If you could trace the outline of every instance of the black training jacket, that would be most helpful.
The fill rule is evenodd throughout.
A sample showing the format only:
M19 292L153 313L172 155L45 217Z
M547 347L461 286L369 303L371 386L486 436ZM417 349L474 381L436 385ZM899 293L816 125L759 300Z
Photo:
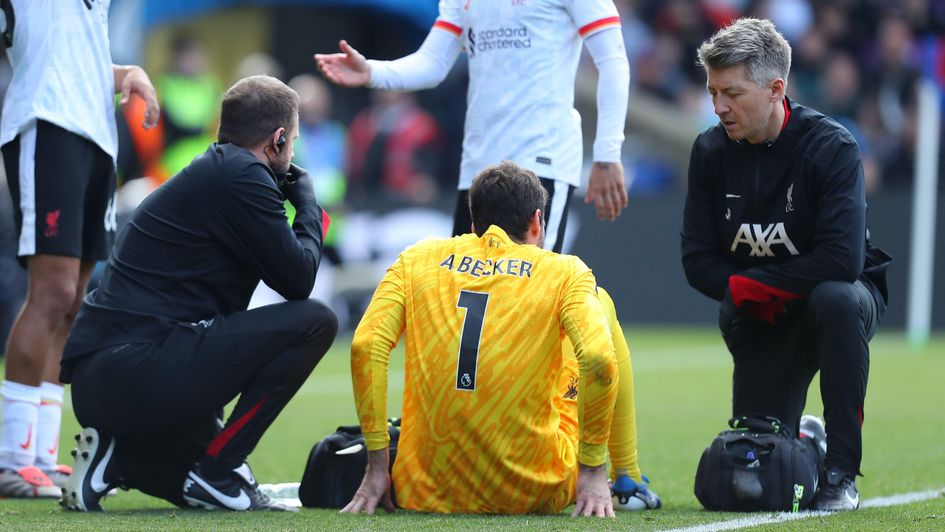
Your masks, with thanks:
M804 297L816 285L827 280L851 282L861 278L886 299L885 271L890 257L868 244L863 170L858 147L852 135L832 118L788 100L788 121L775 141L755 145L729 139L721 123L705 131L696 138L691 155L682 233L682 261L689 284L710 298L722 301L732 275L742 276L773 293Z
M99 287L85 298L62 357L64 361L92 353L109 346L127 343L160 343L177 322L198 322L245 309L260 279L289 300L306 299L312 291L322 248L323 211L315 202L298 206L293 226L288 226L283 198L271 169L247 150L232 144L212 144L207 151L145 199L119 233Z

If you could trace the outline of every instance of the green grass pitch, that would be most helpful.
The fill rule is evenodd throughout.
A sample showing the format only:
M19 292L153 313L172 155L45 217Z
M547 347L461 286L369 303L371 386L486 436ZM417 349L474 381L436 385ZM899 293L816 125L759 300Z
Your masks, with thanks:
M0 530L131 530L154 529L188 530L421 529L612 529L655 530L717 522L745 516L704 512L692 494L693 473L702 449L724 425L729 413L731 362L716 331L705 329L648 328L628 330L635 375L641 466L664 501L664 509L653 512L621 513L610 521L573 520L566 516L437 516L402 512L372 516L343 516L328 510L304 510L298 514L243 514L177 509L167 503L135 492L123 492L104 501L104 514L63 513L53 501L0 500ZM864 427L864 477L858 480L862 499L945 487L945 336L936 336L926 348L912 349L899 334L882 334L872 342L872 358ZM348 365L349 336L339 340L261 442L249 460L261 482L298 481L311 445L339 425L356 423ZM945 530L945 498L939 497L925 502L807 519L761 527L794 530L827 529L866 530ZM403 380L402 351L392 357L390 414L399 414ZM64 416L62 460L70 464L71 435L79 430L68 402ZM807 412L821 413L817 381L811 387Z

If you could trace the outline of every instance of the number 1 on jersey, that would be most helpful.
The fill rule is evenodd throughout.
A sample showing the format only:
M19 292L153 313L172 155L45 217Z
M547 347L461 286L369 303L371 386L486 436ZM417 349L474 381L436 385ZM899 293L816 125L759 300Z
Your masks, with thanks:
M474 391L476 386L476 374L481 336L489 294L462 290L456 307L466 309L461 337L457 368L456 389L461 390Z

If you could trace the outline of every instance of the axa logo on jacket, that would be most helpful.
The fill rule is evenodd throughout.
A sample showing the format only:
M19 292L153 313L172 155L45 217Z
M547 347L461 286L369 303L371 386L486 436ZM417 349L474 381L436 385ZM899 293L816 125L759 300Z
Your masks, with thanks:
M731 253L736 253L740 244L747 244L750 248L749 257L773 257L777 256L772 246L780 245L793 256L798 255L798 251L788 235L783 222L779 222L767 225L742 223L736 233L730 249Z

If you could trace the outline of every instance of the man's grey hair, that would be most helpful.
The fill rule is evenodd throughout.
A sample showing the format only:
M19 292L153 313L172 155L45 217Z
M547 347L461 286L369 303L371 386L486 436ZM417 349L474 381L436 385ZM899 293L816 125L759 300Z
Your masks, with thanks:
M741 65L746 68L748 79L762 86L775 79L780 78L787 82L791 64L791 46L770 20L748 17L740 18L717 32L702 44L698 50L698 63L705 69L721 69Z

